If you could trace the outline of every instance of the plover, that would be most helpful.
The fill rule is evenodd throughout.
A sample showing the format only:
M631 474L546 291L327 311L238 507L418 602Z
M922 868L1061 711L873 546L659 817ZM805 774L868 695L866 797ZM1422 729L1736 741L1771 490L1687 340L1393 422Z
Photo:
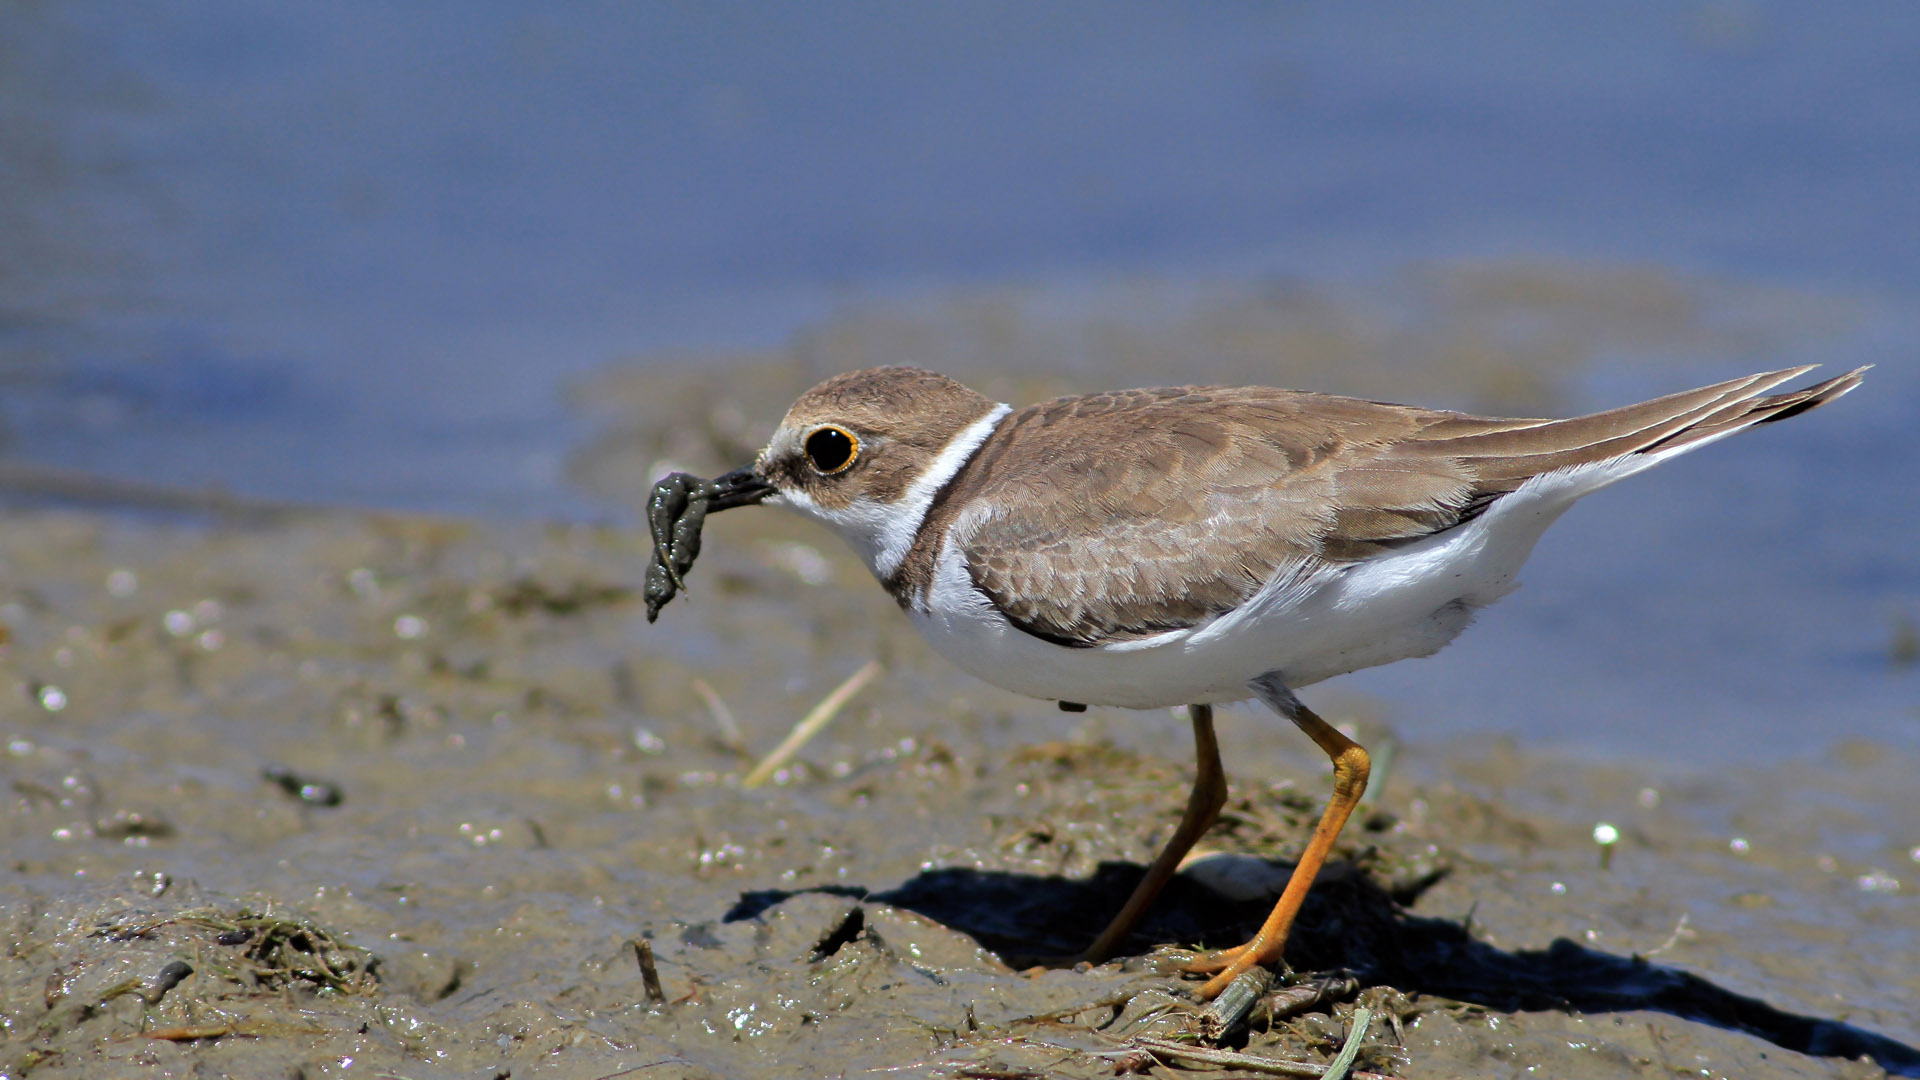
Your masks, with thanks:
M1014 410L937 373L894 366L835 375L798 398L754 463L705 485L703 510L763 503L789 506L832 527L851 545L939 654L993 685L1067 706L1189 707L1198 771L1182 821L1133 894L1084 955L1097 962L1114 951L1219 812L1228 790L1212 726L1212 704L1257 698L1309 735L1333 762L1333 795L1270 916L1247 944L1196 958L1188 969L1213 976L1201 992L1211 997L1246 968L1279 961L1295 914L1368 781L1368 753L1306 707L1294 691L1335 675L1436 652L1463 631L1477 610L1505 595L1542 531L1581 496L1746 428L1807 412L1859 386L1864 368L1788 393L1767 393L1811 367L1764 372L1575 419L1502 419L1271 388L1190 386L1069 396Z

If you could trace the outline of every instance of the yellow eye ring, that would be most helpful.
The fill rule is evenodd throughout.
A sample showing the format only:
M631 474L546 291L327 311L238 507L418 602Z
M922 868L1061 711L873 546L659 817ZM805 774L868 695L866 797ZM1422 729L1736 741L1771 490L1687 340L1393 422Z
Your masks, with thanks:
M852 433L836 425L824 425L809 433L802 447L811 467L821 475L833 475L843 472L852 466L860 452L860 441Z

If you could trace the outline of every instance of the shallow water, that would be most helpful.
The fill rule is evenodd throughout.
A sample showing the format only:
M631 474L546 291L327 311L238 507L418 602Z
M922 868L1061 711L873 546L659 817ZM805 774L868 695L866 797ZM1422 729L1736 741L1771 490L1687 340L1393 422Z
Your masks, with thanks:
M801 19L776 6L527 12L503 4L344 13L329 5L156 7L75 3L9 11L4 92L0 355L9 490L135 503L201 492L484 515L627 521L659 455L581 485L581 457L634 422L592 406L609 365L727 367L760 350L791 354L813 375L876 362L916 362L964 374L1046 373L1008 396L1186 380L1250 380L1493 411L1577 412L1769 366L1880 364L1865 389L1834 411L1736 441L1594 498L1548 536L1520 592L1438 662L1387 669L1346 683L1441 732L1504 730L1617 754L1813 753L1845 733L1916 747L1915 666L1901 658L1920 610L1915 504L1919 251L1910 181L1920 150L1919 20L1897 6L1605 4L1535 19L1492 4L1433 22L1355 12L1058 9L1041 19L994 7ZM743 443L766 432L782 404L764 393L735 421Z

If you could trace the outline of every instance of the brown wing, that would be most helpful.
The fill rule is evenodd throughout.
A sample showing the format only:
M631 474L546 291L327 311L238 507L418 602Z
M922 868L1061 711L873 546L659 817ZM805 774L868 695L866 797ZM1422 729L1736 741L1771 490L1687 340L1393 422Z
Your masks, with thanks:
M1001 508L968 533L962 549L974 582L1022 629L1058 644L1088 646L1193 626L1242 603L1279 570L1356 561L1458 525L1537 473L1681 443L1814 407L1858 384L1858 371L1795 393L1759 398L1765 390L1809 369L1799 368L1748 377L1572 420L1496 419L1277 389L1192 387L1129 391L1059 399L1016 412L1004 422L932 512L944 524L976 495Z

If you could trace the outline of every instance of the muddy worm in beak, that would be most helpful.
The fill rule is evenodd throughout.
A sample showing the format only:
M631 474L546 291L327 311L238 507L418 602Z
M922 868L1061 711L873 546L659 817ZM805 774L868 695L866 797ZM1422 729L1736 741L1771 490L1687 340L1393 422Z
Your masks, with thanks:
M773 486L751 468L741 468L709 481L684 473L671 473L656 483L648 500L648 520L654 544L654 559L647 571L644 593L649 623L657 620L660 609L685 587L684 575L690 570L700 550L701 531L707 513L758 503L773 493Z

